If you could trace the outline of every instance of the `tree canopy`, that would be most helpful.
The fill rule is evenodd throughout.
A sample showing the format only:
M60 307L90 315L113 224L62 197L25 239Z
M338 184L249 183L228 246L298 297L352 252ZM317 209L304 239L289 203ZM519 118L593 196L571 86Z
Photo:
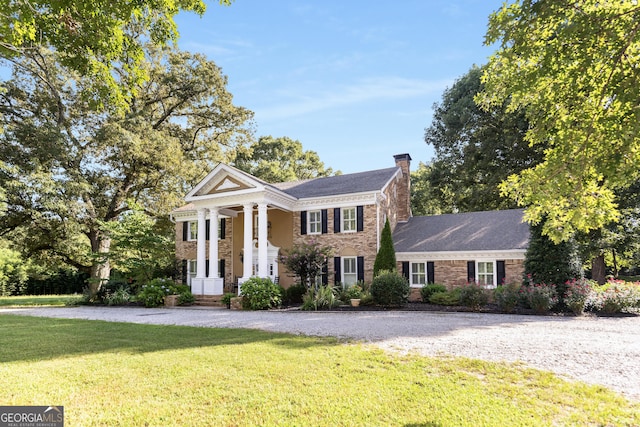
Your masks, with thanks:
M204 176L218 161L228 161L238 146L246 145L252 135L250 111L232 104L232 95L226 90L226 78L215 64L200 55L183 52L173 48L156 49L149 45L143 67L149 79L139 83L124 115L93 110L80 94L93 81L91 76L79 76L61 65L56 52L41 50L38 54L39 66L52 77L46 82L30 72L32 56L16 58L12 78L0 84L0 124L5 130L0 136L0 187L6 190L4 197L6 212L0 218L0 231L22 241L26 252L43 253L81 269L91 268L92 280L108 279L110 267L107 257L111 242L109 233L99 224L117 220L132 207L130 201L140 204L148 214L165 215L180 202L179 197ZM98 292L96 283L91 292Z
M511 208L516 207L516 203L500 195L499 184L510 175L537 164L542 160L544 144L530 146L524 139L528 124L521 110L508 112L503 104L492 105L489 109L481 109L474 101L475 96L484 89L481 81L482 69L474 66L443 93L441 102L434 104L434 111L431 125L425 129L425 142L435 149L435 159L428 165L421 165L412 177L414 213L437 213L461 211L465 212Z
M112 72L122 64L127 64L120 71L126 70L133 82L138 83L147 76L143 67L144 51L141 39L131 35L126 28L134 26L148 35L147 39L159 46L176 40L179 34L173 17L181 10L203 14L207 5L201 0L144 0L132 1L66 0L5 0L0 15L0 57L13 61L25 56L37 56L41 48L50 48L59 53L59 60L62 65L91 78L91 91L86 91L85 96L93 91L99 95L94 99L99 102L106 101L112 105L123 106L136 88L128 85L129 81L119 79ZM38 76L45 80L51 78L42 71ZM229 5L233 0L219 0L220 4Z
M549 1L520 0L504 6L491 15L485 42L489 45L497 42L499 47L486 67L483 76L485 87L477 100L487 107L507 103L508 111L524 110L530 126L525 138L532 145L547 144L544 161L538 165L511 176L501 186L502 192L526 208L526 219L537 224L544 218L543 232L556 242L568 239L578 231L586 232L599 229L620 218L615 191L635 183L640 175L640 108L640 74L638 70L640 50L640 7L635 0L608 2L593 0L576 1L568 0Z
M275 138L271 136L262 136L250 146L248 150L238 152L233 162L234 166L252 175L271 183L301 180L334 175L332 168L326 168L316 151L304 150L301 142L285 137Z

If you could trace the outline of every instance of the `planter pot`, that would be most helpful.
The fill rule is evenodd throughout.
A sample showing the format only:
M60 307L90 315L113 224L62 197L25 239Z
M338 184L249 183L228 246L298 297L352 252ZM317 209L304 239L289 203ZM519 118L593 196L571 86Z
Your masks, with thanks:
M169 295L164 298L164 305L167 307L174 307L178 305L178 300L179 296L177 295Z
M358 307L360 304L361 299L350 299L351 306L354 307Z

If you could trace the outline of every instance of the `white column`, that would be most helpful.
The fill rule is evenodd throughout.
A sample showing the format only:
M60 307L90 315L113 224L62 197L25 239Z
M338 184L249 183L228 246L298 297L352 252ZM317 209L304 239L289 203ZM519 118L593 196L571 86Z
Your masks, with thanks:
M197 267L196 278L200 279L204 279L206 275L206 210L203 208L197 210Z
M218 278L219 275L218 268L218 212L219 214L218 208L210 208L209 211L210 224L209 233L209 278Z
M258 205L258 277L268 277L268 258L267 235L268 231L267 208L267 204L262 203Z
M244 246L243 251L244 255L243 262L243 278L247 279L252 276L253 258L253 204L246 204L243 206L244 216Z

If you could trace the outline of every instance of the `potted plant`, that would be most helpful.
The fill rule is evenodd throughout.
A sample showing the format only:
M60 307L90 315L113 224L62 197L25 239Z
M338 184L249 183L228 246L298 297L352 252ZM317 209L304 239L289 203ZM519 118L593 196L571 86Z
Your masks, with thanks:
M355 307L359 306L361 297L362 297L362 288L358 285L352 285L347 289L346 294L347 298L350 300L351 306Z

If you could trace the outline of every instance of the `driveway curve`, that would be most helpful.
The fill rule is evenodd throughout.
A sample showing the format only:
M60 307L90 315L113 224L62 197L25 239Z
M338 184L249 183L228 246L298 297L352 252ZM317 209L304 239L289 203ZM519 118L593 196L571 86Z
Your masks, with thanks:
M315 336L325 336L361 340L394 352L412 352L428 356L457 356L490 361L522 362L531 367L553 372L563 377L605 386L621 393L630 399L640 401L640 317L580 317L534 316L495 314L405 311L334 312L272 311L255 312L237 311L215 308L159 308L155 309L114 307L81 307L58 308L21 308L0 310L0 314L7 313L34 316L127 322L149 324L164 324L222 328L246 328Z

